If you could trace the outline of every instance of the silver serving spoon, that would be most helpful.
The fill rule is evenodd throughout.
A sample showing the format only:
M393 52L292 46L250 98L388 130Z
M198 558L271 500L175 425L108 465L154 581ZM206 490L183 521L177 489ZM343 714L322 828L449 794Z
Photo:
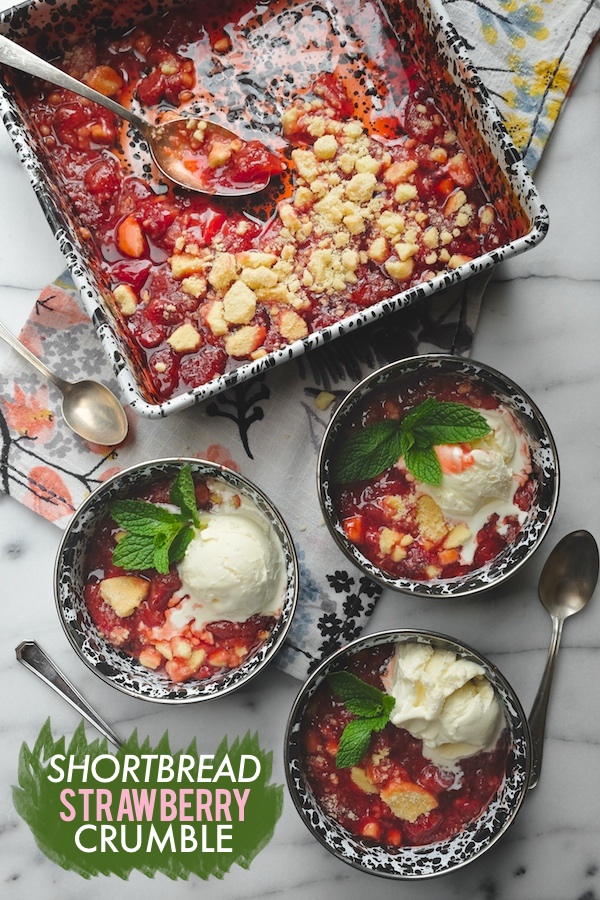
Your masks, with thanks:
M171 180L183 187L197 192L214 196L245 196L264 190L270 180L268 176L259 181L232 186L219 184L201 185L194 173L186 169L173 147L180 146L181 137L185 134L190 117L178 117L162 124L152 125L140 116L67 74L0 34L0 62L78 94L102 106L130 123L146 140L153 158L160 171ZM240 140L239 135L215 123L206 122L205 126L219 137L229 141ZM202 123L200 119L193 117L196 123Z
M599 555L597 543L592 535L584 530L578 530L567 535L555 546L545 563L540 578L538 592L541 601L552 617L552 636L543 676L529 718L532 741L532 764L529 789L534 788L538 783L541 771L546 717L556 658L565 619L584 608L594 593L599 574Z
M61 411L65 422L74 432L84 439L97 444L108 446L115 446L124 440L128 431L128 421L123 407L115 395L104 385L96 381L88 380L72 383L64 380L53 373L16 338L4 325L0 322L0 337L44 376L55 385L62 394Z
M35 674L80 713L91 724L112 743L117 747L121 746L122 742L109 725L100 717L68 679L45 653L36 641L23 641L15 648L16 656L18 661Z

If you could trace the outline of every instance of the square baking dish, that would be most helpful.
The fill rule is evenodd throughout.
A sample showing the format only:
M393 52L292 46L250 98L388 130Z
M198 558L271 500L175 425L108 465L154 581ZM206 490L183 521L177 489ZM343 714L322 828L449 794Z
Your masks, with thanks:
M114 367L125 400L140 414L154 418L182 409L335 338L493 266L500 261L532 247L544 237L548 228L547 214L496 109L468 57L462 41L437 0L384 0L382 7L391 34L411 49L412 61L427 83L435 86L435 104L453 128L486 197L509 230L507 243L407 289L391 293L372 305L250 361L235 362L232 369L206 383L162 401L150 393L148 376L130 341L124 339L109 286L91 244L81 239L81 224L48 157L39 130L35 127L18 92L19 77L9 68L0 66L0 109L5 124L66 260L85 308ZM0 16L0 32L50 61L91 34L120 35L165 9L190 5L158 0L137 0L116 6L108 0L56 0L50 3L37 0L10 8ZM271 47L284 40L286 30L305 16L314 16L317 7L292 0L261 5L261 22L268 19ZM324 14L317 20L317 41L328 44L328 28L335 28L335 21ZM272 84L284 85L294 79L293 72L278 71L276 64Z

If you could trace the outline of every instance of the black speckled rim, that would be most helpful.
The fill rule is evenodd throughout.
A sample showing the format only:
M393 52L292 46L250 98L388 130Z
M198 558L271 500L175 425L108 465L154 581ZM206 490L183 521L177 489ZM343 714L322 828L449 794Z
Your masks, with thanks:
M321 507L330 533L349 560L360 568L366 575L385 587L423 597L446 598L472 595L496 586L512 576L531 556L542 542L550 526L557 506L560 480L558 454L551 432L541 412L528 395L508 377L484 363L445 354L429 354L404 359L387 365L365 377L344 399L333 415L323 437L317 467L317 485ZM332 447L339 432L355 408L371 392L414 373L429 370L433 374L450 373L462 379L481 381L516 415L529 437L533 464L538 477L538 493L527 519L516 540L485 566L459 578L421 582L405 578L395 578L373 564L348 539L335 512L329 486Z
M3 85L0 70L0 114L65 258L83 303L116 374L124 400L139 415L158 418L190 406L373 321L495 266L498 262L532 248L544 238L549 228L548 214L497 109L470 60L466 46L449 19L440 0L412 0L431 44L422 52L426 59L435 58L449 75L452 97L448 97L447 117L460 125L469 142L472 157L488 193L496 197L511 197L530 223L529 231L505 245L409 289L397 293L349 317L252 362L247 362L203 385L161 402L153 402L144 395L127 347L105 299L106 290L95 277L63 190L55 184L39 151L35 135L16 102L9 85ZM160 9L180 4L181 0L132 0L125 6L117 6L109 0L47 0L30 0L0 13L0 31L18 42L32 40L44 50L51 42L71 40L81 29L117 27L125 29ZM391 21L397 24L401 0L384 0Z
M54 582L56 607L62 627L72 647L89 668L105 682L131 696L156 702L182 704L221 697L245 684L267 665L280 648L291 624L297 601L299 585L299 570L293 541L284 520L263 492L240 474L223 466L196 458L181 457L152 460L125 469L102 484L81 504L64 534L57 553ZM192 679L176 685L165 675L142 666L138 661L113 646L101 635L89 616L83 594L85 550L89 539L101 517L106 513L111 502L142 483L172 477L185 464L190 464L195 475L223 481L253 501L269 522L282 547L286 576L281 613L269 637L241 666L205 680Z
M380 632L357 639L329 656L312 674L302 687L294 703L287 723L284 748L284 763L288 788L295 806L305 825L317 840L338 859L364 872L392 879L405 880L430 879L456 870L478 858L502 836L514 820L528 791L531 766L531 738L527 718L515 692L497 668L488 660L472 648L452 638L435 632L403 629ZM478 819L452 838L445 841L419 847L390 848L369 845L350 833L324 812L316 800L304 776L300 743L300 726L309 701L324 678L344 660L358 651L383 644L410 641L426 642L437 648L450 650L481 665L501 700L512 739L511 756L512 760L498 793Z

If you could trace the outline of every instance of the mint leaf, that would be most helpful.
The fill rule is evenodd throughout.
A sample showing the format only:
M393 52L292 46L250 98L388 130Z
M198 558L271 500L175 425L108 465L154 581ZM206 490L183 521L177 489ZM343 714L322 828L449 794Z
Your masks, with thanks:
M119 526L134 534L141 535L153 535L162 529L165 525L170 526L185 524L186 518L147 501L125 499L115 501L110 508L110 514Z
M345 701L344 704L349 711L358 716L370 719L381 714L384 711L381 702L374 704L370 701L366 700L352 698Z
M199 518L196 501L195 487L192 475L191 465L186 465L181 469L172 486L170 493L171 502L180 507L184 515L191 520L198 527L200 523Z
M431 447L427 449L412 447L405 455L404 459L406 467L415 477L419 481L426 484L439 485L442 480L442 469L438 458L435 452Z
M349 701L361 702L365 707L373 710L370 714L375 714L383 709L382 700L383 692L347 671L331 672L327 677L333 693L341 699L348 706Z
M363 720L368 723L372 731L378 732L382 730L388 724L389 720L389 712L382 712L379 716Z
M194 537L194 530L192 527L186 526L176 534L169 548L169 559L170 563L176 563L183 559L187 547Z
M346 725L341 737L336 758L336 764L339 769L354 765L363 757L367 750L372 732L382 730L389 721L389 716L395 704L394 698L348 672L343 671L331 673L327 676L332 692L342 700L347 709L358 717Z
M171 563L179 561L183 556L187 546L193 537L194 533L192 528L177 522L173 525L159 523L152 534L126 534L116 546L113 552L113 564L129 570L142 570L152 568L163 574L168 573Z
M127 534L118 543L113 552L113 564L127 570L144 570L154 567L154 559L155 547L153 538L150 536L131 534Z
M169 548L177 532L166 530L157 533L154 537L154 568L160 573L167 574L169 570Z
M337 483L342 484L365 480L375 477L396 462L401 455L401 438L400 423L396 420L382 420L359 430L353 433L341 448L334 462L333 469L333 480Z
M404 428L410 431L416 423L417 424L421 420L428 417L431 413L441 401L437 401L435 397L429 397L412 409L402 420L402 424Z
M400 443L401 455L405 457L408 452L415 443L414 436L408 431L402 428L400 438Z
M390 694L384 693L383 698L383 710L388 720L394 708L396 701L394 697Z
M357 718L346 725L340 739L336 756L336 767L341 768L349 767L359 763L368 750L372 733L381 731L387 724L389 720L389 713L385 712L374 718Z
M341 736L336 756L336 766L339 768L346 768L357 764L363 758L369 747L372 731L370 723L371 720L367 720L358 718L348 723L345 728Z
M413 434L416 444L422 448L428 448L438 444L448 444L468 442L480 439L491 431L490 425L479 411L467 405L455 402L439 401L434 398L429 398L411 412L402 422L402 427Z
M491 431L489 424L482 414L477 410L464 404L438 400L430 396L415 408L403 419L401 424L403 435L402 445L406 468L420 481L428 484L439 485L442 480L442 470L438 459L433 449L434 445L468 442L480 439Z

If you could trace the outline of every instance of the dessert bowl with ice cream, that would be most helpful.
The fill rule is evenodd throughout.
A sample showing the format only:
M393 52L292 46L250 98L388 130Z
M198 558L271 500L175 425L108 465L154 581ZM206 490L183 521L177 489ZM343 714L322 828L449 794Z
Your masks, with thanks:
M330 530L343 551L371 577L392 589L428 596L460 596L489 588L513 574L530 556L546 534L557 504L559 479L558 458L551 432L535 403L510 379L484 364L452 356L432 354L395 362L369 375L348 394L334 414L322 441L318 470L320 501Z
M514 819L528 790L531 741L526 717L512 689L495 667L472 648L433 632L402 630L382 632L358 639L332 655L309 677L294 704L286 733L286 776L295 807L314 836L339 858L359 869L394 878L428 878L458 868L479 856L503 834Z
M264 667L281 646L291 622L298 594L298 570L294 547L287 527L266 496L238 473L199 459L166 459L147 462L120 472L95 490L78 509L66 531L57 556L55 590L58 612L67 637L84 661L105 680L129 694L161 702L188 702L220 696L240 686Z

